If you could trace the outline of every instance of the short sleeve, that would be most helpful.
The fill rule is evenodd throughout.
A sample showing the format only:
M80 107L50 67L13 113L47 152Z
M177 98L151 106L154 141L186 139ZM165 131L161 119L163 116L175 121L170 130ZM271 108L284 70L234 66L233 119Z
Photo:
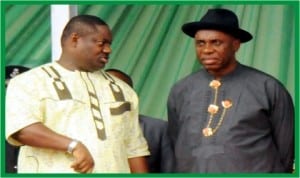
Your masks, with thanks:
M6 136L8 142L14 145L22 145L17 141L10 136L21 129L34 123L41 122L41 107L36 95L34 91L34 85L26 85L27 81L20 75L11 80L8 86L6 93L6 111L5 109L6 114L5 116L6 120L5 124ZM27 80L32 78L29 77Z

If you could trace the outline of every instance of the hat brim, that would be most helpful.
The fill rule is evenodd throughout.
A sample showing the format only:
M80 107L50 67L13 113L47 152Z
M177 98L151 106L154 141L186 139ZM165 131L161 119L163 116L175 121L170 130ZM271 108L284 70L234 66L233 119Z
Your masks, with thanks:
M250 41L253 38L251 34L248 32L242 29L232 29L232 28L221 25L218 25L209 23L191 22L192 23L187 23L182 26L182 31L189 36L193 38L194 38L197 31L204 29L210 29L222 31L231 35L239 39L242 43Z

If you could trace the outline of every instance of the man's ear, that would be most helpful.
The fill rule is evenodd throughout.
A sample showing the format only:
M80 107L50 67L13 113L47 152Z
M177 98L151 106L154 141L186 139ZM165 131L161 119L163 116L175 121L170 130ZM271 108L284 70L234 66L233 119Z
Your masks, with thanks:
M240 42L241 44L240 40L237 39L233 41L233 47L235 52L237 52L240 47Z
M72 45L72 46L76 46L78 42L79 37L77 33L72 33L70 37L71 39L70 38Z

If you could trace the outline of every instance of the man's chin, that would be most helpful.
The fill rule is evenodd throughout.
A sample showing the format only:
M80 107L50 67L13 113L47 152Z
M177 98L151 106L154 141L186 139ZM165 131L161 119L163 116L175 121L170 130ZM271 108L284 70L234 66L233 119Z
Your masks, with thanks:
M104 68L105 66L105 64L96 64L98 65L94 65L90 67L88 71L91 72L97 71Z
M202 64L203 67L207 70L215 70L216 71L220 70L220 66L215 64Z

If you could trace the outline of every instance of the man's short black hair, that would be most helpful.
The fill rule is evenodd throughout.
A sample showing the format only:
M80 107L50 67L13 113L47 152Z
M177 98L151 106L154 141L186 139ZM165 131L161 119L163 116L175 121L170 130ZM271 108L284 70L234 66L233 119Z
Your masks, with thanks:
M63 31L61 38L61 43L63 46L63 43L71 34L75 32L80 35L82 35L86 34L90 30L95 30L96 32L96 26L102 25L107 26L108 26L106 22L100 18L96 16L92 15L80 15L72 17L66 25Z

